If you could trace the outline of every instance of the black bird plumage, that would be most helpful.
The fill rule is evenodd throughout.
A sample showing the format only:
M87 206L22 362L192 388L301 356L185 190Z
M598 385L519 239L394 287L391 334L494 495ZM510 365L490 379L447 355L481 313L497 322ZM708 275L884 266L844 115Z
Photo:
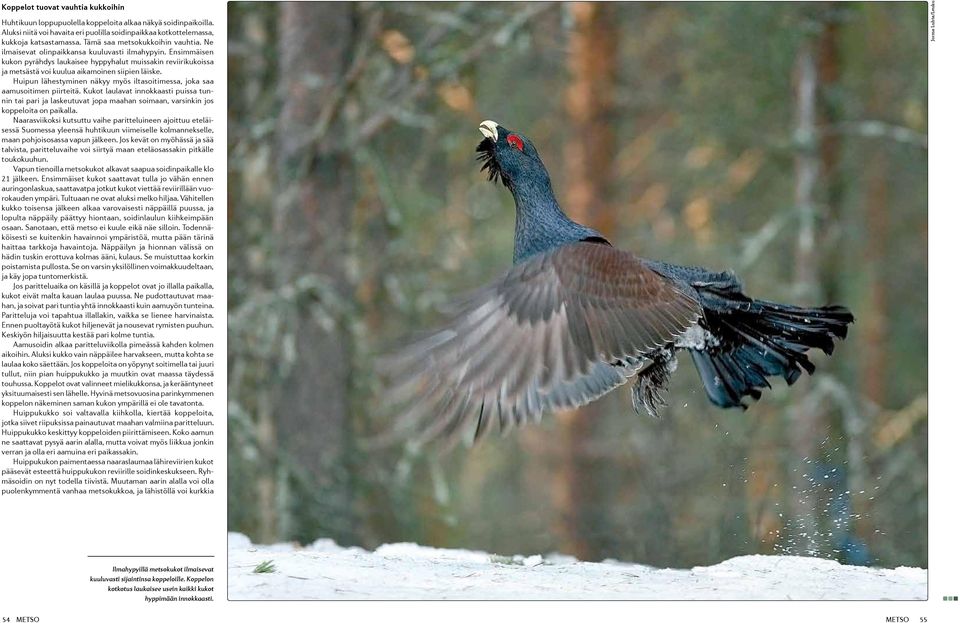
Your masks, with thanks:
M512 193L516 206L514 265L500 279L465 298L442 328L381 360L380 369L389 379L388 399L404 408L397 430L409 430L423 439L467 433L477 439L495 425L502 431L539 419L545 412L576 407L591 402L634 377L633 402L635 410L657 415L670 374L677 368L676 351L689 351L711 402L720 407L745 407L744 398L758 399L770 377L783 377L789 385L815 368L805 353L813 347L832 354L835 339L843 339L854 316L843 306L805 308L751 299L733 274L648 260L612 246L600 233L566 217L555 197L548 173L530 139L488 120L480 126L484 137L476 151L490 180L502 182Z

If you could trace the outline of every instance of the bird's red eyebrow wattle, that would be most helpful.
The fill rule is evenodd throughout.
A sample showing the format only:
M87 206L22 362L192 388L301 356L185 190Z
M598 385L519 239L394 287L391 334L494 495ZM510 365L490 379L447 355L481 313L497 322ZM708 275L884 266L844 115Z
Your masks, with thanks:
M524 147L524 144L522 140L518 135L511 134L506 137L507 143L520 150L523 151Z

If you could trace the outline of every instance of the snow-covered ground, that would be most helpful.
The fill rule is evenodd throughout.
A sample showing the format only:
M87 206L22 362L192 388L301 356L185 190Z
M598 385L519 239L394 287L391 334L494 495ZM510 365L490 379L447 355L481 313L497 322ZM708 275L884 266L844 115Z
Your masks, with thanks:
M737 557L712 566L689 569L662 569L613 561L598 563L581 562L566 556L505 557L475 551L440 549L407 543L386 544L371 552L357 548L343 548L324 538L304 548L288 544L254 545L244 534L229 534L229 595L231 599L792 599L925 599L927 594L927 571L917 568L880 569L840 565L834 561L808 557L755 555ZM255 572L258 564L272 562L272 571Z

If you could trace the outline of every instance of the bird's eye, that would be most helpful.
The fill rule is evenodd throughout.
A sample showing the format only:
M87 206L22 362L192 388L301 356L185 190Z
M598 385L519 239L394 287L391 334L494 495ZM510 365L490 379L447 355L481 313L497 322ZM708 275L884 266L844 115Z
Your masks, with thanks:
M511 134L512 135L508 135L506 139L509 144L521 151L524 149L524 144L522 140L519 136Z

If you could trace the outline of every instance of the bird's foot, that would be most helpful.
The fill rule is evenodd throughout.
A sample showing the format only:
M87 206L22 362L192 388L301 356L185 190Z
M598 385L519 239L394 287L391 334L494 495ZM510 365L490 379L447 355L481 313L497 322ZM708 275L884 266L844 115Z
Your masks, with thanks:
M677 360L675 354L671 351L663 351L653 358L652 363L638 373L635 384L632 389L632 402L635 412L640 416L642 407L651 417L659 418L658 409L668 404L662 394L667 390L670 376L677 368Z

